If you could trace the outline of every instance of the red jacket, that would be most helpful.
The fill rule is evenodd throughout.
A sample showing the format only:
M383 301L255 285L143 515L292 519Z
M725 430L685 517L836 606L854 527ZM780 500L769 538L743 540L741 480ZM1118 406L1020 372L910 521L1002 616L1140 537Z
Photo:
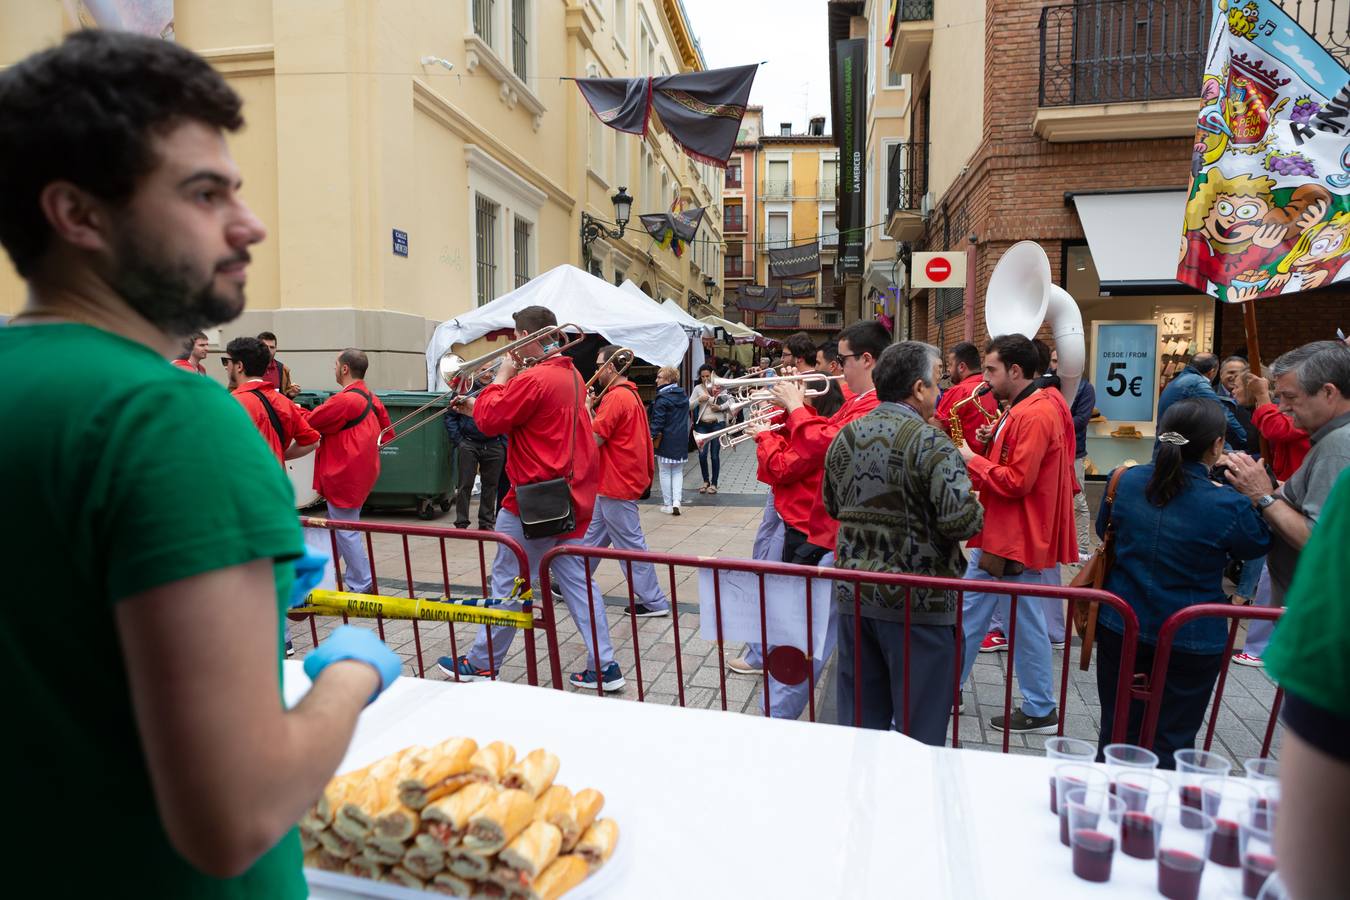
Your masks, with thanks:
M985 456L975 456L967 464L973 488L979 491L985 514L985 527L968 545L1023 563L1028 569L1042 569L1077 560L1077 541L1073 515L1072 464L1075 448L1063 425L1059 408L1044 390L1038 389L1006 412Z
M206 375L206 371L204 367L196 363L189 359L176 359L171 361L171 364L190 372L201 375Z
M806 464L780 431L765 431L756 436L757 479L770 486L773 494L775 510L787 525L810 536L812 529L813 506L820 506L823 516L823 503L819 503L823 466Z
M828 420L804 407L788 414L786 430L793 457L784 461L785 470L792 473L802 472L803 490L810 492L811 505L807 520L807 528L803 529L810 543L831 550L835 550L839 523L825 511L821 488L825 456L831 442L844 425L864 416L876 408L879 402L874 389L851 398ZM775 507L778 496L775 492Z
M635 384L626 381L606 390L598 402L592 425L594 434L605 440L599 447L599 495L620 500L638 500L651 485L654 473L654 450L647 416Z
M989 420L974 407L977 405L983 408L996 418L998 411L997 401L993 396L992 391L988 391L974 404L967 404L958 411L957 416L962 426L964 440L976 454L983 453L984 445L976 436L976 430ZM970 396L974 390L984 383L983 376L977 373L970 375L944 392L935 414L940 426L950 437L951 434L950 415L953 407Z
M515 487L565 476L571 471L570 489L577 530L558 539L563 540L584 535L591 519L599 483L599 456L585 402L584 384L569 358L555 355L521 372L503 386L492 384L481 390L473 409L474 424L487 436L508 435L506 472L512 485L502 505L512 513L519 516Z
M314 487L333 505L345 509L361 508L379 477L380 467L378 435L391 424L388 414L380 401L361 380L356 380L308 414L309 425L321 435L315 469Z
M272 451L284 466L286 449L294 442L301 446L308 446L320 440L320 434L307 422L307 413L288 398L280 394L266 379L254 379L245 382L233 391L233 395L245 409ZM264 402L271 406L281 427L280 435L263 406ZM262 393L261 397L252 392L256 390Z
M1310 441L1307 432L1296 427L1288 416L1280 412L1276 404L1266 403L1254 408L1251 420L1268 443L1271 457L1270 463L1278 481L1287 481L1299 468L1310 451Z

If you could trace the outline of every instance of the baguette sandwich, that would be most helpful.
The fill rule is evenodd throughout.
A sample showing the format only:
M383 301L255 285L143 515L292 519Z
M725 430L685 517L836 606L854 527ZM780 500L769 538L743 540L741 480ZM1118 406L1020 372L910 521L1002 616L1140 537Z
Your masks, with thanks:
M492 861L490 856L469 851L462 847L451 848L447 853L447 867L452 874L461 878L477 882L488 878L491 872Z
M436 875L428 886L432 891L460 898L469 898L478 890L477 882L459 877L448 872L443 872Z
M445 850L437 840L426 834L419 834L414 840L413 846L408 849L402 859L403 867L421 879L430 879L445 868Z
M495 798L498 792L494 785L478 782L467 786L456 793L432 802L422 809L421 817L426 834L437 841L444 850L458 844L468 829L470 818Z
M495 784L500 782L515 761L516 755L514 747L504 742L496 741L477 750L472 756L470 762L470 772L475 777Z
M396 785L406 765L410 767L426 752L424 747L411 747L378 761L368 770L360 781L345 797L333 820L333 830L352 840L363 838L374 828L376 818L388 808L396 793Z
M470 762L478 748L475 740L468 738L452 738L431 749L425 764L402 779L398 786L400 803L413 810L421 810L427 803L457 791L470 780Z
M618 839L618 826L613 819L601 819L591 826L576 847L576 853L586 860L589 868L592 873L599 868L611 857Z
M588 788L576 793L570 808L551 821L560 828L563 834L563 853L571 853L582 836L595 820L604 805L604 795L598 790Z
M503 788L524 790L534 798L537 798L552 785L560 766L559 758L554 754L541 748L532 751L508 770L502 781Z
M512 890L523 890L529 887L558 856L561 849L561 832L557 827L546 822L535 820L510 842L500 853L491 875L493 880Z
M397 865L390 869L383 880L389 883L400 884L407 887L425 890L426 884L424 880L419 878L402 867Z
M515 892L512 897L521 897L527 900L555 900L585 880L589 873L587 865L581 857L574 855L565 855L557 858L540 876L533 885L523 891Z
M497 853L519 834L531 821L535 804L534 797L522 790L504 790L499 793L484 807L470 818L468 830L462 841L462 847L468 852L486 856Z

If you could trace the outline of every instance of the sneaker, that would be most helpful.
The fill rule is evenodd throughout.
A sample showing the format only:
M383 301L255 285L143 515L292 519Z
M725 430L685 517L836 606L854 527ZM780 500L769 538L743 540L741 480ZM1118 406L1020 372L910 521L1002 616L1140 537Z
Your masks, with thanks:
M673 514L673 507L669 506L663 506L658 510L663 514L669 515Z
M994 729L1000 731L1006 730L1011 733L1052 734L1058 729L1058 717L1055 711L1045 716L1037 717L1029 717L1020 709L1016 709L1012 714L1005 730L1005 716L990 717L990 726Z
M446 656L438 658L437 667L453 681L457 670L460 681L473 682L493 679L497 674L488 669L478 669L471 665L465 656L461 656L456 659Z
M992 631L987 633L980 646L979 652L983 653L1003 651L1006 651L1008 643L1006 637L1001 633L996 631Z
M636 618L665 617L670 615L670 607L658 608L650 606L646 604L636 603L631 610L631 614Z
M617 662L613 662L604 669L602 687L605 692L615 692L623 689L626 683ZM574 688L594 690L596 683L596 674L594 670L585 670L587 671L572 674L569 680Z
M293 642L291 640L287 640L285 646L285 654L286 658L292 658L295 654L295 650L293 646Z
M737 674L743 675L756 676L763 674L762 666L755 666L750 663L746 657L738 657L730 660L726 664L728 669Z
M673 506L670 513L674 516L681 516L680 506Z
M1264 668L1264 662L1260 657L1251 655L1245 652L1240 652L1233 654L1232 659L1233 663L1245 666L1260 668Z

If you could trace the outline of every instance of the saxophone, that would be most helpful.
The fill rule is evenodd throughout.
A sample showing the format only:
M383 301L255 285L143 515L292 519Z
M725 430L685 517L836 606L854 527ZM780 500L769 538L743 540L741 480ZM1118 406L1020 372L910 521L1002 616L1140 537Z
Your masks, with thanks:
M969 403L975 403L975 407L985 419L987 424L993 424L997 419L997 414L991 413L977 401L992 388L987 382L977 387L970 395L954 404L949 411L949 424L952 443L957 447L965 445L965 436L958 412L961 407Z

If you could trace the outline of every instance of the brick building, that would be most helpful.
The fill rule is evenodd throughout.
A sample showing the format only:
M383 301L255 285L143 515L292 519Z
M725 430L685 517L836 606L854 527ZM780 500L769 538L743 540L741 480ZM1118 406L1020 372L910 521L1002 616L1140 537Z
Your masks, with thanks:
M911 81L907 141L891 150L887 171L888 231L897 241L902 265L916 251L965 251L967 288L904 291L897 331L947 347L962 339L984 340L985 292L993 267L1008 247L1020 240L1037 241L1050 258L1052 279L1074 297L1082 312L1088 345L1088 373L1093 373L1095 325L1107 322L1158 322L1162 332L1158 370L1169 375L1196 351L1214 349L1224 353L1245 348L1242 308L1218 303L1174 281L1208 35L1209 0L1093 0L1055 4L1039 0L989 0L984 4L931 0L902 0L888 66ZM1261 350L1266 361L1300 343L1334 336L1350 296L1350 288L1332 288L1258 303ZM1333 0L1315 13L1303 3L1307 30L1341 59L1350 58L1350 2ZM1111 439L1109 422L1094 434L1099 465L1138 453ZM875 22L853 22L851 35L870 34ZM1299 0L1286 0L1284 7L1298 16Z

